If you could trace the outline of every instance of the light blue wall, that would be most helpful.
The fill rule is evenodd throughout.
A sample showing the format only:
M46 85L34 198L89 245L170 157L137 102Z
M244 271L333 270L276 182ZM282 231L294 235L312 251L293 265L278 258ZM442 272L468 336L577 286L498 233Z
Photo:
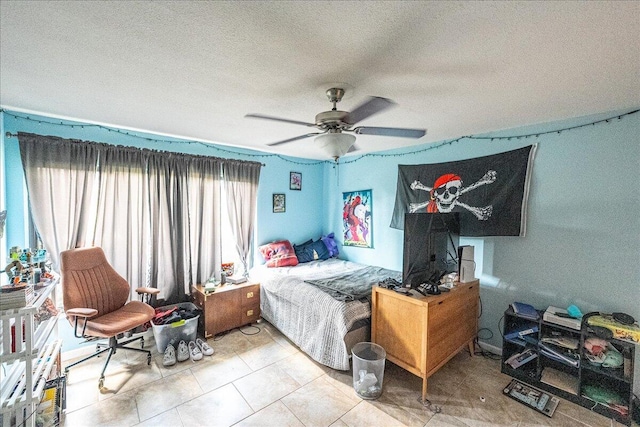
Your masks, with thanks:
M640 320L640 199L638 192L640 181L640 113L597 125L533 138L493 141L465 140L423 152L396 157L365 157L357 161L348 157L337 168L340 172L327 176L327 229L340 229L341 211L336 206L344 191L373 189L374 249L341 248L343 256L353 261L402 270L402 232L389 228L395 197L398 164L433 163L472 158L510 150L534 143L538 143L530 191L526 237L494 237L481 240L484 245L483 276L481 280L482 315L480 319L481 338L494 346L501 347L501 336L497 327L504 311L512 301L528 302L541 309L551 305L562 307L575 303L583 311L626 312ZM569 127L622 113L616 112L602 115L496 133L492 136L519 135ZM423 147L377 154L395 154L415 151Z
M284 161L278 158L268 160L268 166L264 168L264 172L268 170L268 174L261 175L260 183L258 223L258 230L257 245L280 239L286 239L295 244L311 239L317 240L322 234L325 212L323 205L323 162L304 160L299 164ZM272 197L273 193L283 193L286 197L286 208L284 213L273 213L272 206ZM290 171L302 173L302 190L289 190ZM312 163L310 166L302 163Z
M256 234L256 245L279 239L286 238L295 243L311 238L317 239L322 233L325 212L323 208L323 162L297 158L272 155L255 151L201 143L124 130L135 137L91 125L46 117L9 111L2 114L4 122L4 131L1 136L5 144L6 198L8 214L7 221L7 246L27 246L25 231L24 210L26 197L24 189L24 180L17 138L7 138L5 133L29 132L45 135L162 150L262 162L258 199ZM286 213L272 213L272 193L286 193ZM302 191L289 190L289 175L291 171L302 173ZM254 257L256 263L263 263L262 258L255 250ZM20 119L13 116L29 116L31 120Z

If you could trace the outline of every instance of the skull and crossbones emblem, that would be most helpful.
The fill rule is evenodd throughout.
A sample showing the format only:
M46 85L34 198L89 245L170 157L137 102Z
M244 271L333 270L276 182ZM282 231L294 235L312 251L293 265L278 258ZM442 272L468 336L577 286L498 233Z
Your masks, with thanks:
M496 172L490 169L481 179L467 187L463 187L463 182L460 176L452 173L441 175L434 183L433 187L427 187L417 180L410 185L411 190L421 190L428 191L430 195L430 200L425 202L417 203L410 203L409 208L409 212L414 213L422 209L427 208L427 212L432 213L438 212L449 213L457 206L465 209L472 213L480 220L487 220L492 214L493 206L489 205L484 207L473 207L459 200L460 196L480 186L493 183L496 179Z

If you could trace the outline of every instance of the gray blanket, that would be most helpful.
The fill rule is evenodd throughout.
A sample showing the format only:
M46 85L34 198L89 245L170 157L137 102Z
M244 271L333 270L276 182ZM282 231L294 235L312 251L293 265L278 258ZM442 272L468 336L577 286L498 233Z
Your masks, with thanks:
M370 266L345 275L340 275L323 279L305 280L306 283L313 285L317 287L325 292L335 299L341 301L351 301L371 298L371 287L388 278L398 279L398 272L379 267Z

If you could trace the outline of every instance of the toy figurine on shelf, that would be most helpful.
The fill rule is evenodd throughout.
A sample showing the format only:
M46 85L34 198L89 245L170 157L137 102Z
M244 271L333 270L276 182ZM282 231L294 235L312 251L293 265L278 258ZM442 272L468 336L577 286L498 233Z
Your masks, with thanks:
M21 280L24 269L22 263L18 260L14 260L7 265L4 270L8 277L10 283L16 283L16 278L17 280L18 284Z

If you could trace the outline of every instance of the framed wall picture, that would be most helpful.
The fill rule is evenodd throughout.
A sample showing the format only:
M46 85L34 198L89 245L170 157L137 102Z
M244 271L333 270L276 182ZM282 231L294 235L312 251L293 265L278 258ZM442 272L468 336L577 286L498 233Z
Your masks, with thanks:
M373 224L372 217L372 190L359 190L361 191L343 192L343 241L345 246L351 246L367 248L373 248L372 229Z
M286 203L285 194L278 193L274 193L276 194L273 194L273 212L276 213L281 213L285 212L286 208Z
M302 173L298 172L290 172L290 190L301 190Z

